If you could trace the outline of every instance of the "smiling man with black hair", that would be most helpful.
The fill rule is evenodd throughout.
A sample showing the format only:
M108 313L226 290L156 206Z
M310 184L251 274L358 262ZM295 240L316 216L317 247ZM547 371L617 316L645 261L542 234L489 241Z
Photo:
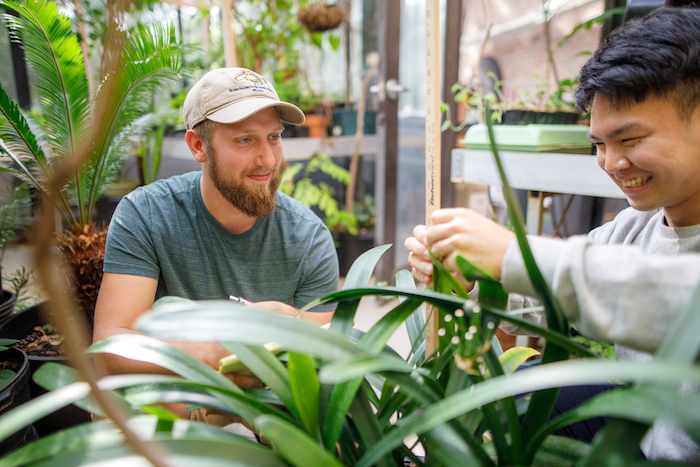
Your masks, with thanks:
M662 7L640 19L632 20L611 34L582 69L576 95L577 106L591 115L590 137L597 147L597 161L624 193L631 207L618 214L615 219L588 234L564 240L529 236L529 242L538 265L570 321L588 338L615 342L618 357L647 362L700 280L700 185L700 9ZM533 305L534 290L527 273L514 233L468 209L435 210L432 226L417 226L405 243L415 278L429 283L432 270L428 249L450 269L456 272L455 257L461 254L500 279L510 295L510 308L521 308ZM646 457L700 465L700 448L682 430L658 421L647 435L641 447ZM594 420L580 432L568 434L589 442L601 425ZM546 325L543 313L530 313L526 317ZM589 387L588 397L611 386ZM514 333L519 330L504 324L505 331ZM573 406L583 399L573 395ZM557 407L565 412L561 396Z

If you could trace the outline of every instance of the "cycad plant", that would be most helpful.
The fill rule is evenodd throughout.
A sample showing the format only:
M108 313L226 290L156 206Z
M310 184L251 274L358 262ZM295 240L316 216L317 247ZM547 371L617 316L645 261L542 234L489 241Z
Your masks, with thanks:
M2 15L13 40L21 45L32 73L39 108L26 113L0 88L0 150L12 160L6 168L36 188L43 196L44 202L54 203L63 221L57 231L57 239L68 277L73 277L73 286L79 303L90 319L101 279L106 229L91 222L96 201L117 174L123 157L131 148L132 138L139 135L148 118L148 98L154 90L172 83L180 68L180 54L173 27L158 24L124 31L117 41L118 45L106 44L95 97L90 95L87 73L95 73L86 69L78 39L72 31L70 20L60 12L56 3L42 0L28 0L21 2L1 0L0 7L17 13ZM48 183L60 162L80 157L88 154L61 189L52 190ZM95 121L107 123L96 128Z
M638 458L639 443L651 423L661 418L678 424L696 441L700 440L700 401L697 395L679 391L681 383L700 384L700 369L694 364L699 353L700 287L679 316L649 364L597 358L569 338L567 324L532 258L515 200L503 176L511 213L526 264L553 329L544 329L519 317L520 312L504 312L505 295L499 285L473 264L457 259L464 276L479 281L479 301L471 300L459 283L435 261L434 289L416 290L407 270L397 274L397 287L367 287L373 267L387 246L374 248L359 258L348 273L343 290L308 305L307 309L321 302L339 303L329 331L302 320L225 301L201 302L174 300L159 304L134 324L144 335L117 335L91 345L91 352L107 352L161 366L178 375L121 375L102 378L97 385L116 394L133 429L137 430L144 445L164 449L150 461L156 465L341 467L398 466L410 461L419 466L538 466L665 465ZM47 436L1 459L2 466L138 464L132 446L108 419ZM100 414L104 413L89 396L90 388L72 369L47 363L35 375L35 380L54 391L0 417L0 440L49 412L73 402ZM259 431L267 445L257 444L218 427L179 419L157 404L161 402L187 402L193 407L209 407L242 417ZM500 320L513 322L548 341L539 363L524 371L513 371L534 351L520 348L502 354L493 333ZM600 383L612 380L625 384L550 420L551 409L559 387ZM204 338L219 341L237 357L224 359L218 372L159 339L200 341ZM353 329L353 319L362 297L399 296L400 302L365 334ZM557 429L585 418L610 415L608 426L590 445L551 434ZM441 318L437 352L425 354L425 322L419 306L427 302ZM243 365L262 380L268 389L241 390L221 373ZM385 342L404 322L413 348L409 356L401 358ZM571 352L583 358L566 361Z

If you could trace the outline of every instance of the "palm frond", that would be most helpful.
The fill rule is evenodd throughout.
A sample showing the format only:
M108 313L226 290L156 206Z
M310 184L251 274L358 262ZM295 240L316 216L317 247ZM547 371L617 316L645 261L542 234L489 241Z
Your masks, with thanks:
M47 138L51 143L53 153L60 158L74 156L79 139L85 135L90 119L90 106L87 80L81 50L76 37L72 32L70 20L59 12L56 3L48 1L27 0L22 3L1 0L0 5L17 13L19 18L9 14L3 15L13 40L20 43L34 75L36 89L46 122Z
M48 162L43 150L39 144L27 121L22 114L18 106L6 93L0 84L0 137L11 150L16 154L37 162L45 174L48 170Z
M105 154L98 159L90 159L87 165L81 173L80 182L83 183L82 191L88 194L86 205L86 218L91 220L95 202L104 192L108 184L116 179L121 168L124 155L133 149L133 140L143 136L150 130L155 114L146 114L123 128L114 136ZM76 188L73 183L70 188L75 192Z
M119 157L124 154L110 147L118 134L137 119L149 112L149 96L154 90L163 88L177 78L181 65L180 51L175 36L174 27L156 24L148 28L140 27L130 33L122 50L122 61L124 65L120 72L108 77L112 80L106 100L109 106L108 124L104 132L98 138L93 159L96 163L88 199L88 206L92 206L99 195L99 190L108 174L109 160L113 157ZM100 91L105 89L101 86L98 90L97 102L100 102ZM111 157L104 157L111 152Z
M51 174L50 163L29 124L22 114L18 106L5 92L0 85L0 151L6 154L13 162L12 170L18 178L34 186L41 192L43 196L55 203L58 210L68 222L67 216L72 217L72 213L65 197L61 196L55 196L50 192L46 182ZM58 203L62 204L62 210Z

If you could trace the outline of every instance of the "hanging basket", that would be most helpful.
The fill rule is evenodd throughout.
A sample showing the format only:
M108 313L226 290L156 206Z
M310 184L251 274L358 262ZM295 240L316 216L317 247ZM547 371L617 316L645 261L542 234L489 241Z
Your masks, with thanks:
M315 3L303 8L299 12L299 17L302 24L311 32L322 32L328 30L335 29L347 20L347 11L341 3L328 4L324 2Z

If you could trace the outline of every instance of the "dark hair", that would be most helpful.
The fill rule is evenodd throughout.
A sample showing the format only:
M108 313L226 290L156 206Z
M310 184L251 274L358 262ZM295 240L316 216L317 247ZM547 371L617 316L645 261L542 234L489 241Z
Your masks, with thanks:
M613 105L618 106L644 101L649 95L668 98L674 101L680 118L688 120L700 102L700 8L661 7L641 18L631 20L616 30L603 42L594 55L581 69L578 87L575 94L577 107L582 111L588 111L596 94L610 98Z

